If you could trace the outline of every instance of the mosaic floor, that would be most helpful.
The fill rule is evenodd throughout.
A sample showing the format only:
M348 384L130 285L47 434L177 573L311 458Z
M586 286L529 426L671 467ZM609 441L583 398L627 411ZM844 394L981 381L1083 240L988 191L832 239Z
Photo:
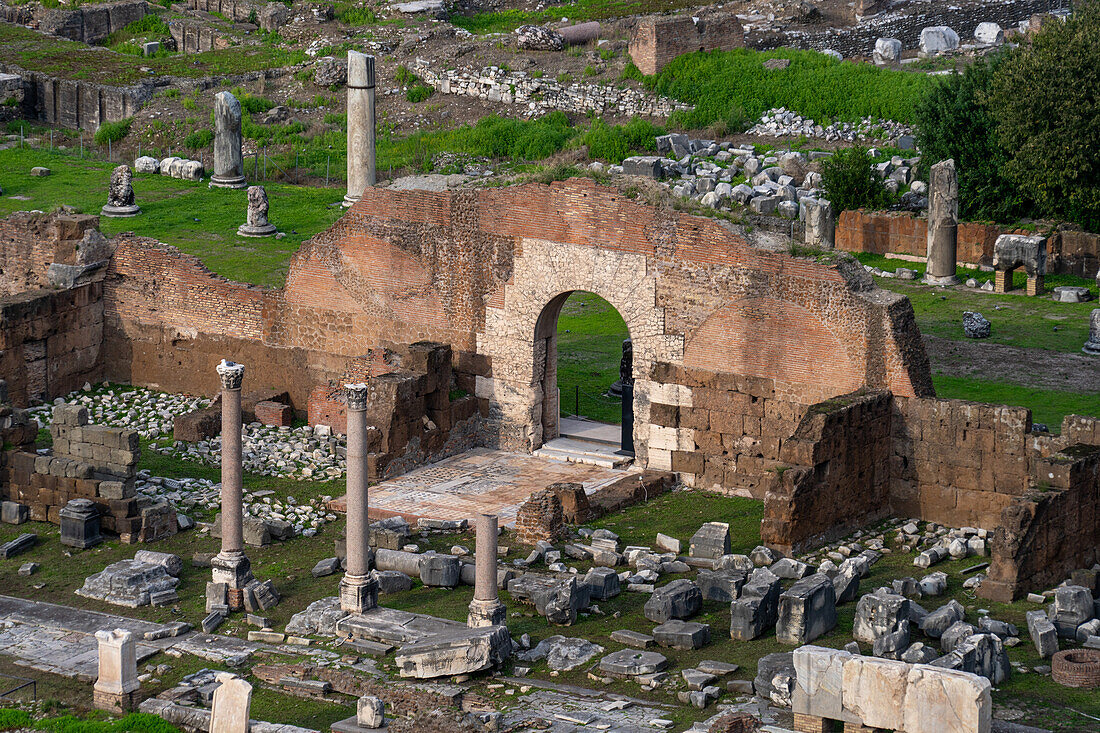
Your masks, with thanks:
M478 448L386 481L370 488L369 501L371 518L400 515L411 521L417 518L473 520L479 513L496 513L502 526L513 526L519 505L532 493L557 482L575 482L583 485L587 493L591 494L627 475L627 471L553 461L532 456L482 448ZM344 500L342 496L330 504L335 510L344 511Z

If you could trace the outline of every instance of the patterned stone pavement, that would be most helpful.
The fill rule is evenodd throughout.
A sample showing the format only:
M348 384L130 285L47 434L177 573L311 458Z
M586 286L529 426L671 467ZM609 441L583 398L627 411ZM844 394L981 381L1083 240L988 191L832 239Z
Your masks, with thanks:
M496 513L502 526L513 526L519 505L532 493L557 482L580 482L590 494L628 475L628 471L553 461L532 456L484 448L477 448L385 481L369 489L370 514L373 520L400 514L410 521L420 518L451 520L462 519L473 520L479 513ZM343 512L346 507L344 498L340 497L329 504L331 508Z

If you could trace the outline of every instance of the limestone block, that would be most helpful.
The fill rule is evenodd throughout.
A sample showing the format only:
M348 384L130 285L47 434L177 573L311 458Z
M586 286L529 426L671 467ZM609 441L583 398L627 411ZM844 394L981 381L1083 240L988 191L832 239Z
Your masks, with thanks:
M383 727L385 720L383 701L377 697L368 695L364 695L358 699L357 706L357 721L359 725L366 728L375 729Z
M901 58L902 48L902 44L900 40L891 38L878 38L875 43L873 54L873 62L877 65L886 65L899 63Z
M729 524L720 522L708 522L703 525L693 535L689 544L689 557L716 559L729 554L731 546Z
M739 597L741 589L745 582L746 576L744 572L728 570L718 570L714 571L700 570L698 574L697 581L704 599L726 603L730 603Z
M903 729L908 733L988 733L991 729L991 686L988 679L964 672L914 664L909 670L903 712Z
M843 669L843 717L853 716L869 728L884 728L890 730L904 730L904 707L909 670L909 666L903 662L859 656L854 656L844 661Z
M649 600L644 604L644 615L649 620L658 623L663 623L671 619L687 619L699 612L702 604L702 594L698 586L692 581L685 579L678 579L656 590Z
M168 574L178 578L183 568L183 561L179 556L169 553L165 553L148 550L140 550L135 553L134 560L140 562L164 567Z
M211 714L210 729L211 733L248 733L249 727L252 685L236 675L228 672L220 672L215 676L219 685L214 691Z
M126 695L139 688L136 666L136 646L132 632L122 629L96 631L96 636L98 643L98 674L95 686L96 692L119 696Z
M792 709L795 714L802 714L835 720L843 720L843 670L845 662L854 655L846 651L807 645L794 650L793 659L796 672L796 686L792 695Z
M852 636L856 641L872 645L876 639L897 630L902 622L909 619L910 600L896 594L876 592L862 596L857 604Z
M803 644L817 638L836 626L835 592L831 581L823 572L799 580L779 597L776 630L777 641L789 644Z
M488 626L486 627L459 629L455 631L436 635L424 641L404 646L396 652L395 660L401 676L423 679L480 672L502 664L511 653L511 640L506 626Z

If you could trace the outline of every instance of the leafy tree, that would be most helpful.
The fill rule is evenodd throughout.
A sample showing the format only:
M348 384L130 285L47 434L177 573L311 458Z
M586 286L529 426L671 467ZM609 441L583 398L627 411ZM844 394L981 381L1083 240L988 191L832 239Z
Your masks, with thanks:
M1100 231L1100 41L1100 0L1084 0L1076 6L1074 15L1063 23L1055 21L1034 36L1032 41L1007 58L994 74L990 103L1000 141L1010 155L1004 169L1007 176L1037 204L1038 214L1066 218L1092 230Z
M926 172L932 164L950 158L957 162L960 216L965 219L990 219L1005 221L1015 217L1020 207L1020 197L1015 186L1002 173L1008 156L997 135L997 124L991 112L989 99L994 77L1007 58L1003 53L986 60L980 60L967 67L964 73L941 77L920 102L915 113L923 168Z
M835 212L852 209L885 207L890 201L891 196L873 169L873 161L867 149L859 146L838 150L831 156L822 160L822 186Z

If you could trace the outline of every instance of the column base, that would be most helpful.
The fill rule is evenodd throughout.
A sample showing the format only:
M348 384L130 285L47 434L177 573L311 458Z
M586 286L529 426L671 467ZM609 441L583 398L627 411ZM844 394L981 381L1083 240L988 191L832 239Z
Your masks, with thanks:
M350 208L361 199L361 195L354 196L350 194L346 194L341 205L346 208Z
M1091 355L1100 355L1100 341L1089 341L1083 346L1082 351L1085 353Z
M341 610L354 614L361 614L377 607L378 585L377 579L371 574L364 576L345 576L341 581L339 587L339 598Z
M246 180L243 176L233 177L212 176L209 183L209 187L215 187L239 189L248 187Z
M261 226L251 226L247 224L240 225L237 231L238 236L247 237L263 237L272 236L277 233L277 227L269 223Z
M141 213L141 209L137 205L119 206L113 206L108 204L101 208L101 216L112 218L127 218L136 216Z
M924 283L930 285L942 287L947 287L957 285L961 282L957 275L939 276L934 276L926 273L922 281Z
M470 602L467 623L468 628L476 628L499 625L504 625L506 621L506 607L499 599L487 600L474 599Z
M212 577L212 583L225 583L230 590L242 590L250 582L254 580L249 559L242 553L224 554L220 553L211 559Z

